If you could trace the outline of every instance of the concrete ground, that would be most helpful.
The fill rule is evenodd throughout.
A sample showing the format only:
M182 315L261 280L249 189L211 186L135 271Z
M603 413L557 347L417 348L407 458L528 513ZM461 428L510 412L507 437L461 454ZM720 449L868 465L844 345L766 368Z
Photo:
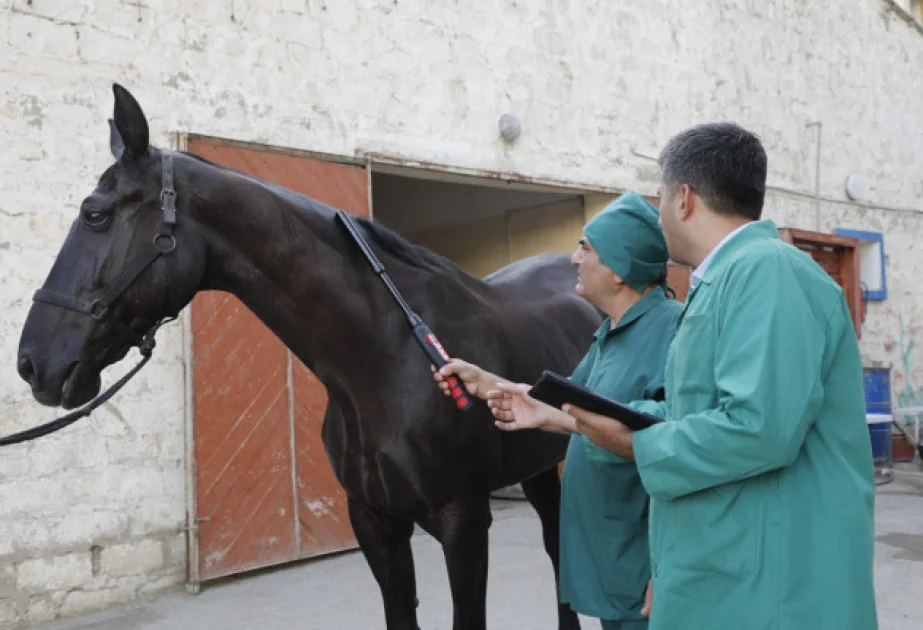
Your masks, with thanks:
M181 587L154 602L115 609L100 615L42 626L42 630L294 630L314 628L384 630L379 591L360 553L356 552L301 563L208 586L195 596L187 595ZM556 628L553 581L550 564L542 549L538 519L524 501L495 500L490 542L490 571L488 601L489 628L542 630ZM923 477L918 465L907 465L897 472L892 482L878 487L877 510L876 579L880 630L917 630L923 626ZM429 536L419 533L413 542L420 595L419 620L423 630L451 630L451 604L447 579L440 548ZM583 628L600 628L597 621L583 618Z

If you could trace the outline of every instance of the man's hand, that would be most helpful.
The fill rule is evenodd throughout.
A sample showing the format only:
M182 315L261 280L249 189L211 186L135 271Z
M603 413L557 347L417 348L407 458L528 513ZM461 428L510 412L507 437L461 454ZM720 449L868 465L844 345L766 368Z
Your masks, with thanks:
M449 376L454 374L463 383L470 394L486 400L487 391L495 386L498 381L505 382L505 381L475 365L458 359L451 359L448 363L437 371L434 366L430 366L436 380L440 388L446 396L451 396L448 385L445 379Z
M581 409L572 405L564 405L564 411L575 418L577 431L586 436L589 440L602 449L631 461L634 461L632 443L633 431L617 420Z
M641 612L642 616L649 617L651 612L652 607L653 589L653 584L650 579L646 590L644 603Z

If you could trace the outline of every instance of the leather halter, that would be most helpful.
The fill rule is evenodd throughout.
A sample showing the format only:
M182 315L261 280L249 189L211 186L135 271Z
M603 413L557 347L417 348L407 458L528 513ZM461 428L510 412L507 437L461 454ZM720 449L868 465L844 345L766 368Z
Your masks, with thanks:
M162 158L162 180L161 199L162 219L159 232L154 236L151 248L139 255L128 269L98 298L88 301L42 289L35 292L32 300L49 304L89 316L102 323L111 317L110 307L157 259L163 257L167 273L170 305L168 314L143 333L139 333L117 318L111 319L117 331L132 346L137 346L143 358L134 368L102 394L81 409L50 422L25 431L0 438L0 446L28 441L59 430L88 415L99 406L106 402L130 380L150 359L155 345L155 334L162 325L176 319L183 304L178 281L179 277L175 255L176 241L173 231L176 225L176 193L173 186L173 159L171 153L163 153Z

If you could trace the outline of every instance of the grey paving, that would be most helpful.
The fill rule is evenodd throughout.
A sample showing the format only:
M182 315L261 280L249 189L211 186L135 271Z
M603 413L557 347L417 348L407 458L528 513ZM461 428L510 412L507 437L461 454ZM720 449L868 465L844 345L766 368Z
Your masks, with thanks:
M115 609L104 614L42 626L42 630L292 630L324 628L384 630L379 591L360 553L350 553L293 565L207 587L192 597L179 588L150 603ZM538 520L528 505L521 501L494 500L495 521L491 530L488 614L490 628L536 630L556 628L553 584L549 562L542 549ZM876 504L876 582L881 630L917 630L923 626L923 474L915 464L898 471L893 482L880 486ZM447 578L440 548L433 540L421 532L413 540L420 594L420 623L423 630L451 630L451 606ZM584 628L598 629L596 620L583 619Z

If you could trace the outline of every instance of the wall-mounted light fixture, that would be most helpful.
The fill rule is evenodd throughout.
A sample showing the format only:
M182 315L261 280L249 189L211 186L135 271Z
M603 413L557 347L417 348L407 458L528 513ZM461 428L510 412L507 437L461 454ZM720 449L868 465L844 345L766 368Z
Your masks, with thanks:
M500 118L498 124L499 132L502 138L507 142L512 142L518 138L521 132L521 123L517 117L508 113L504 113Z
M850 174L845 181L845 191L850 200L857 201L861 200L865 195L867 191L867 186L864 180L859 176L855 174Z

